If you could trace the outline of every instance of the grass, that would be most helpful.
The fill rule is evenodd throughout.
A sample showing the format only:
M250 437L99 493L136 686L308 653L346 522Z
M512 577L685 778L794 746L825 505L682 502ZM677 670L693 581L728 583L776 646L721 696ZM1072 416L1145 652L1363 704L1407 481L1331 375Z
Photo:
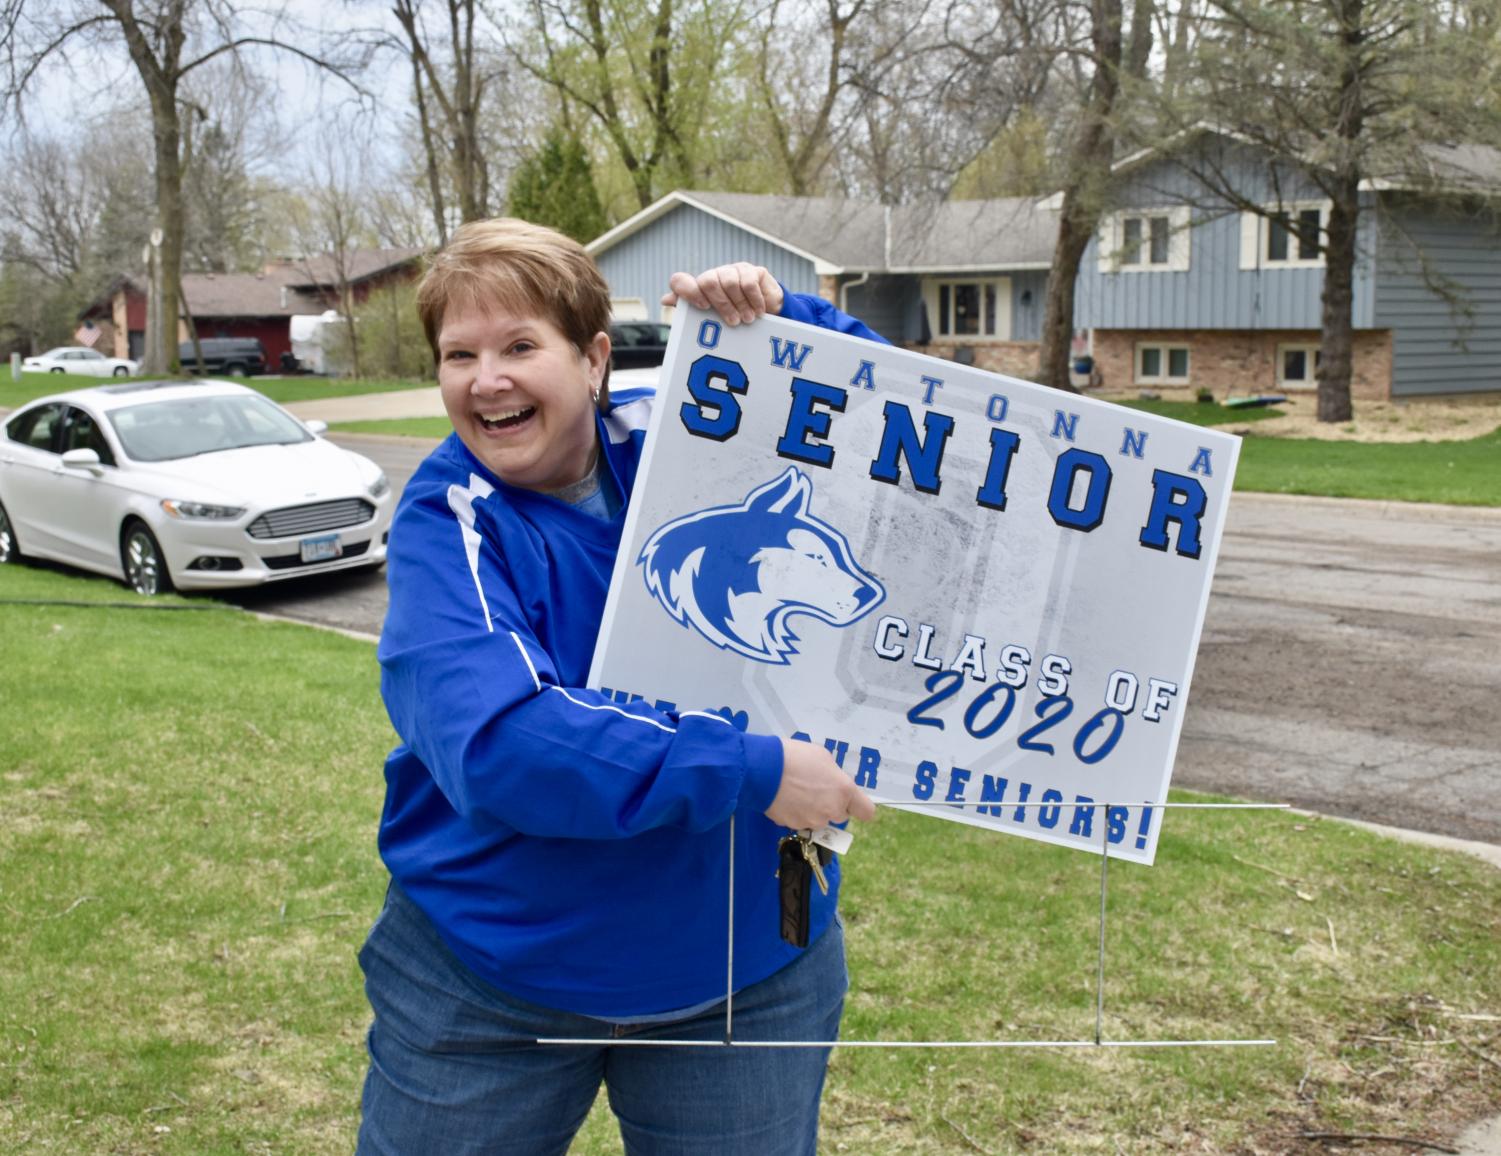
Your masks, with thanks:
M160 603L210 607L195 613L13 604L16 599L140 603L115 583L39 569L0 567L0 854L5 966L0 969L0 1130L18 1150L139 1153L348 1152L354 1139L367 1014L354 955L379 904L384 877L373 848L390 731L377 697L373 648L340 636L260 621L202 598ZM1387 841L1347 825L1267 812L1177 812L1168 819L1156 868L1112 865L1106 1039L1277 1037L1277 1048L1138 1051L855 1050L836 1052L825 1100L823 1150L865 1153L1314 1151L1291 1137L1304 1128L1445 1135L1459 1118L1501 1103L1493 1021L1473 1017L1501 1014L1501 876L1478 860ZM1086 1039L1092 1035L1099 862L1086 855L889 811L855 842L844 895L853 982L843 1032L851 1039ZM573 1151L588 1156L621 1151L599 1105Z
M330 423L330 430L336 432L361 433L429 439L442 439L452 432L453 427L446 417L430 417Z
M246 379L213 379L239 381L246 384L281 404L315 399L424 388L432 386L433 382L355 380L308 377L273 378L255 377ZM20 382L13 382L8 372L0 374L0 408L10 409L49 394L103 385L145 380L141 378L115 379L72 374L24 373Z
M1212 426L1233 423L1242 424L1281 416L1283 410L1273 407L1231 408L1216 402L1198 402L1136 399L1118 401L1120 405L1195 425Z
M1235 484L1238 490L1482 506L1501 506L1501 434L1501 430L1465 441L1390 443L1362 443L1248 436L1243 440Z

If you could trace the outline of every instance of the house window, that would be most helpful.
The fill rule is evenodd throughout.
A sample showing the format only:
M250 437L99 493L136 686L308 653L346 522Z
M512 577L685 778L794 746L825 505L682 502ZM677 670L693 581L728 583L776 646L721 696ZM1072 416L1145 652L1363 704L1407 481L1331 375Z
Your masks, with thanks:
M1180 385L1189 383L1190 353L1188 346L1143 344L1136 347L1135 378L1137 384L1157 384Z
M1284 263L1290 261L1317 261L1320 254L1319 238L1321 221L1321 210L1316 207L1277 212L1268 221L1266 258L1268 263Z
M1189 267L1189 255L1191 218L1187 205L1164 209L1123 211L1108 218L1099 238L1101 272L1141 272L1186 271Z
M1006 340L1010 337L1011 286L1009 277L969 281L949 280L928 282L925 294L930 312L931 328L935 339Z
M1288 388L1313 388L1316 384L1316 372L1322 362L1318 345L1280 345L1277 350L1278 364L1278 385Z
M1324 265L1321 236L1328 226L1329 203L1305 202L1269 207L1265 213L1242 213L1241 268L1316 268Z
M1122 218L1122 242L1119 263L1120 269L1145 266L1167 266L1169 262L1169 242L1171 225L1167 214L1146 216L1127 216Z

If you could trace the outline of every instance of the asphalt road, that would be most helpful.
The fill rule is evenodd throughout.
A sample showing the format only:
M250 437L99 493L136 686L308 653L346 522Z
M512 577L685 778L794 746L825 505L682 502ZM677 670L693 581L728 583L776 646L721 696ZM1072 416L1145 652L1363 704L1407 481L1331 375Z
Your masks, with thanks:
M1236 494L1232 502L1173 779L1174 785L1296 805L1329 814L1501 844L1501 512ZM375 635L382 624L386 594L382 573L280 584L236 597L246 607ZM427 447L351 438L346 444L379 461L399 488L424 456Z

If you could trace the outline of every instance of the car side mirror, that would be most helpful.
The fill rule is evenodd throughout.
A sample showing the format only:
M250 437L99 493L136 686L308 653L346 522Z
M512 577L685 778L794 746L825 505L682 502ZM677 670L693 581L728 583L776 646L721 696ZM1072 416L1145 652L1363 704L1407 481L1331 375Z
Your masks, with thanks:
M80 448L64 452L61 457L61 464L66 468L84 470L96 476L102 476L103 472L101 460L96 450L89 448Z
M315 436L321 437L327 433L328 425L326 422L319 420L310 420L303 423L306 429Z

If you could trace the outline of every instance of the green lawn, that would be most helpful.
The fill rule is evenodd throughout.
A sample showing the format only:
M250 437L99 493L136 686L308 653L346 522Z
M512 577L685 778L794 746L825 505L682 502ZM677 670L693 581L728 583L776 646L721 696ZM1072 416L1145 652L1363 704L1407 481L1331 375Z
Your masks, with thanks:
M38 600L142 603L115 583L26 567L0 567L0 889L5 965L0 968L0 1130L10 1151L347 1154L354 1138L367 1016L355 957L385 882L374 848L390 731L377 696L373 647L341 636L256 619L203 598L163 600L204 613L17 603ZM1476 860L1384 840L1343 824L1272 812L1176 812L1169 817L1155 868L1112 864L1106 1039L1276 1037L1276 1048L1112 1051L847 1050L836 1053L824 1106L824 1150L857 1153L1314 1152L1292 1137L1305 1128L1442 1135L1445 1124L1501 1100L1493 1017L1501 1008L1501 875ZM857 837L844 893L853 983L843 1031L848 1039L1084 1039L1092 1035L1099 863L1091 856L889 811ZM574 1151L595 1156L621 1150L599 1106Z
M446 417L431 417L331 423L330 430L336 432L365 433L392 436L399 436L428 439L442 439L452 432L452 425Z
M1187 423L1206 426L1215 426L1224 424L1255 422L1282 415L1283 411L1275 407L1231 408L1215 402L1194 402L1138 399L1117 402L1124 406Z
M1482 506L1501 506L1501 434L1501 430L1470 440L1376 444L1249 436L1243 440L1235 484L1238 490Z
M433 382L357 380L304 377L276 378L253 377L245 379L222 378L246 384L281 404L307 400L432 387ZM20 382L12 381L8 372L0 372L0 408L14 408L36 398L59 392L131 381L151 380L139 378L115 379L94 377L72 374L24 373Z

